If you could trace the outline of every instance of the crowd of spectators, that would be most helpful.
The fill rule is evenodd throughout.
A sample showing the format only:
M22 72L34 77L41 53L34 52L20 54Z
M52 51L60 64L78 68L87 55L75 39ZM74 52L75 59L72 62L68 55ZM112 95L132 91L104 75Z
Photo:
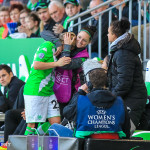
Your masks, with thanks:
M29 0L28 2L16 0L16 1L12 0L8 5L5 1L1 4L0 11L0 21L1 25L0 30L0 39L9 38L34 38L41 37L40 32L47 30L53 32L53 35L57 37L61 33L68 31L68 30L77 34L78 32L78 26L70 27L78 22L78 19L75 20L68 23L67 20L71 17L75 16L77 14L81 13L88 8L93 8L98 5L108 0L94 0L85 2L82 0L80 2L77 0L73 0L69 2L68 1L56 0ZM101 31L102 31L101 35L102 35L101 43L102 59L108 54L108 37L107 39L109 20L109 15L108 11L102 15L102 27ZM95 16L91 21L91 25L96 26L97 30L94 36L94 38L91 44L91 49L92 53L91 54L92 58L94 57L98 57L99 48L98 45L98 37L99 17ZM119 0L111 3L102 7L91 12L91 14L84 15L81 19L81 21L89 17L106 10L108 8L123 2L123 0ZM132 0L132 26L138 26L138 0ZM121 4L122 13L122 17L129 18L129 2ZM112 9L112 20L119 19L119 11L120 7L118 5ZM143 4L142 2L141 13L142 24L143 22ZM25 19L32 11L32 19ZM149 19L149 13L147 8L146 17L148 23ZM82 23L80 27L83 27L90 23L86 22ZM133 31L137 32L137 27ZM90 7L84 7L88 5ZM86 4L83 6L84 2ZM30 26L35 26L34 28Z
M119 14L119 7L114 7L112 15L112 22L109 27L109 12L103 13L101 21L102 21L102 45L101 49L102 53L102 59L105 58L102 65L99 64L101 71L90 72L87 80L93 81L94 87L91 86L89 81L87 87L85 85L81 85L86 82L83 77L88 74L83 74L82 65L89 57L87 45L91 42L92 53L92 57L98 57L98 37L99 17L94 15L123 1L121 0L115 1L109 6L106 5L100 8L95 10L81 18L81 20L93 16L91 23L85 21L81 26L81 30L79 30L77 26L73 28L71 26L79 21L77 19L68 23L67 20L72 17L84 11L83 8L78 0L56 0L46 1L42 0L16 1L10 1L8 2L4 0L0 9L0 39L10 38L42 38L46 41L40 45L36 52L30 74L25 86L21 90L16 101L25 101L25 111L23 111L24 105L20 107L15 106L13 110L9 110L6 114L5 127L5 143L8 139L8 135L13 134L19 134L17 126L20 124L27 125L26 129L24 128L25 135L38 133L34 129L37 122L45 122L47 117L49 123L48 128L51 124L63 122L66 118L71 121L80 121L84 124L85 122L74 111L78 111L82 114L82 109L85 110L86 108L79 107L79 102L81 102L81 98L73 97L76 92L78 96L83 95L83 99L87 100L88 104L86 107L92 107L92 113L89 108L84 115L90 114L92 115L101 110L101 106L110 113L109 109L115 109L115 103L119 103L122 109L123 110L119 111L123 113L119 116L116 111L112 114L120 119L117 123L120 129L115 131L120 132L124 131L124 135L119 137L130 138L130 127L138 127L142 113L144 112L147 96L142 73L141 63L138 55L141 50L139 45L132 35L127 33L130 27L130 23L127 19L129 16L129 3L123 4L122 7L122 16L127 18L118 22ZM138 14L138 0L133 0L132 26L136 26L138 22L137 14ZM93 8L105 1L101 0L92 0L88 2L89 8ZM101 81L99 85L97 85L92 77L96 77L96 73L99 74L99 78L105 77L105 84ZM64 88L63 83L57 83L66 78L66 75L70 80L70 85ZM98 99L97 96L103 94L109 104L104 107L103 101L103 97ZM108 56L108 42L111 42L111 49L110 56ZM78 130L77 137L80 137L80 127L76 126ZM0 93L0 96L7 98L6 90L4 94ZM13 75L10 70L8 73L13 80ZM13 124L12 129L7 125L11 123ZM68 93L62 92L63 89L68 90ZM108 69L108 85L106 75ZM86 129L86 127L81 126L82 131ZM60 110L56 107L58 101ZM55 81L53 81L53 74L55 74ZM12 84L8 83L7 85L3 85L8 87ZM12 109L12 101L11 104L8 109ZM122 122L120 118L124 118L125 122ZM115 130L116 127L111 127L111 130ZM26 124L22 118L21 115L26 120ZM53 49L54 45L56 49L55 53ZM80 85L82 90L78 92ZM99 126L96 130L96 132L101 128ZM68 29L73 33L68 33ZM56 68L54 73L52 68ZM56 62L53 56L57 58ZM17 119L11 115L17 116ZM19 88L16 94L19 92L20 86ZM138 88L139 92L135 92ZM90 100L95 102L90 103ZM7 73L2 67L3 71ZM91 128L89 125L87 129ZM141 105L141 99L143 103ZM7 110L1 110L4 112ZM91 133L92 135L95 130ZM2 72L0 68L0 73ZM96 91L98 87L98 92ZM19 130L21 130L20 125Z

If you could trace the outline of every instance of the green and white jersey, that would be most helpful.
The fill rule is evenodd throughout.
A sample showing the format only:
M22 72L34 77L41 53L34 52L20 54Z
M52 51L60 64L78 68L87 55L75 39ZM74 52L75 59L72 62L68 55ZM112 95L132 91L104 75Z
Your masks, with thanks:
M54 81L53 68L45 70L35 70L32 64L30 73L24 88L24 95L44 96L49 96L54 94L53 89ZM42 43L40 47L37 50L35 54L33 62L34 64L34 61L47 62L54 62L55 60L53 53L55 52L55 45L52 43L48 41Z

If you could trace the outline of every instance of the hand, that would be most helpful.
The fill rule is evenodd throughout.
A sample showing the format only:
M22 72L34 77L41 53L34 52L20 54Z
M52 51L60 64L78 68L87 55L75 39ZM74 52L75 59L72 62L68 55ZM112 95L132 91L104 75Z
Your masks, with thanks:
M144 11L145 10L141 9L141 15L144 16Z
M22 116L24 120L26 120L25 113L25 109L22 113L21 111L21 116Z
M86 83L84 84L79 88L81 89L87 93L88 93L88 87Z
M30 30L22 26L19 26L18 28L18 32L22 33L26 33L28 37L30 37L32 33Z
M55 34L59 34L63 32L64 28L61 24L55 24L55 25L52 30L53 30Z
M71 62L71 58L69 57L64 57L60 58L57 62L57 66L60 67L61 67L70 63Z
M62 46L58 47L57 46L57 51L53 54L56 56L57 56L62 52L63 48Z
M64 44L71 45L72 45L72 44L76 38L76 36L73 36L72 40L71 37L71 33L67 32L66 34L65 32L64 39Z
M23 26L19 26L18 29L19 34L20 33L24 33L25 30Z

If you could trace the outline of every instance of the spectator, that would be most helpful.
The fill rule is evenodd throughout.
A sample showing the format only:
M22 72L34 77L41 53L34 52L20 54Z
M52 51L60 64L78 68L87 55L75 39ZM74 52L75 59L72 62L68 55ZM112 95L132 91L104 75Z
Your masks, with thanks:
M19 4L26 5L28 2L28 0L3 0L3 1L2 5L5 6L9 7L14 4Z
M62 3L58 1L52 1L49 5L49 12L51 17L55 22L57 24L63 24L64 22L65 17L66 19L65 9ZM53 29L54 31L56 30L54 29Z
M47 117L50 124L56 123L60 123L60 115L59 108L57 104L57 100L54 94L53 89L53 76L52 71L53 73L53 68L58 67L60 67L69 63L70 63L71 59L67 57L60 58L57 62L54 62L54 54L53 49L55 45L53 43L49 42L45 42L40 45L40 46L36 52L30 74L25 85L24 90L25 109L25 113L27 125L27 127L24 135L33 134L35 133L34 127L36 122L45 122Z
M39 26L40 20L36 14L34 13L32 13L28 15L25 19L26 27L21 26L21 27L18 28L19 32L26 33L28 38L36 37L40 37L40 30Z
M131 22L132 26L137 26L138 24L138 13L139 9L138 2L137 0L133 0L132 3L132 24ZM129 3L128 1L124 7L123 6L122 15L124 17L129 18ZM141 15L142 19L143 21L143 18Z
M108 70L109 88L112 92L114 95L122 97L129 111L129 114L131 119L134 124L133 127L137 127L142 114L145 108L147 97L147 93L145 85L143 78L142 69L142 65L139 56L140 52L141 54L141 49L139 44L137 41L128 31L130 28L130 22L122 19L123 20L118 21L118 20L111 23L109 28L108 29L108 39L110 43L111 41L110 50L111 56L109 65Z
M54 20L52 19L51 19L48 8L48 3L46 3L42 2L44 3L39 3L36 7L35 9L41 21L40 25L40 29L41 33L43 30L47 30L52 31L52 29L55 24Z
M26 27L25 19L29 14L31 11L29 9L25 8L20 12L20 20L19 18L21 25L21 26Z
M24 32L28 29L26 29L26 25L25 18L29 15L30 11L29 9L25 8L20 12L20 17L19 21L20 19L20 24L22 25L18 26L17 31L18 29L18 33L16 30L16 33L11 34L10 33L9 38L27 38L27 34Z
M2 6L0 9L0 20L2 24L2 27L0 27L0 33L1 31L0 39L2 39L6 38L8 33L8 29L6 24L10 22L11 21L9 12L9 8Z
M112 11L115 16L115 17L119 19L119 6L116 6L116 7L112 9ZM121 3L122 2L124 1L122 0L116 0L118 1L114 1L110 3L110 7ZM121 6L122 10L124 8L125 4L124 2Z
M32 13L28 15L29 16L25 18L26 26L27 24L27 29L31 30L29 31L31 32L27 32L27 36L30 37L40 37L40 31L39 27L40 21L39 17L34 13Z
M68 25L67 21L69 18L75 15L79 12L79 3L75 0L67 0L64 4L65 8L65 12L67 16L66 17L64 20L63 24L56 24L53 29L55 34L59 34L63 32L68 31L68 27L74 24L72 23L74 22L70 22ZM78 32L77 28L78 29L77 27L76 32L73 33L77 34Z
M138 13L139 9L138 11L139 6L138 5L138 1L137 0L133 0L132 3L132 23L131 21L132 26L137 26L138 24ZM127 3L122 4L122 17L126 17L128 20L129 16L129 2L125 2ZM118 19L119 17L119 6L118 6L114 8L113 11L113 12ZM124 1L122 0L118 0L113 2L112 1L111 5L116 5ZM143 23L143 17L141 14L142 20ZM148 17L147 18L148 20Z
M18 31L17 27L20 26L20 19L19 21L20 17L20 13L23 8L23 5L19 4L14 4L10 6L10 17L12 21L12 23L8 23L7 26L8 26L9 34L12 34L18 32Z
M21 10L23 9L23 5L19 4L13 4L15 5L11 5L10 8L10 15L12 22L16 22L19 23L19 19Z
M48 25L47 23L44 27L45 29L42 31L44 32L44 36L50 35L52 37L48 37L48 39L50 38L52 39L53 37L53 40L49 40L52 41L54 43L55 43L57 50L55 54L56 56L58 51L60 51L61 53L62 49L62 45L60 41L58 40L60 39L54 40L59 37L57 36L59 35L55 35L53 31L52 32L54 24L57 23L63 23L64 20L66 16L65 14L64 7L62 3L63 2L58 1L54 0L56 1L52 1L49 5L48 10L49 8L49 13L54 22L50 21ZM41 37L42 35L43 33L41 33Z
M37 6L39 1L41 2L41 0L29 0L27 4L27 8L31 10L32 11L34 11L36 6Z
M101 45L102 43L101 47L102 57L103 59L108 53L108 40L107 36L108 32L109 20L109 13L107 12L102 14L102 20L101 25L102 23L101 33L102 31L101 38L102 36ZM91 44L92 50L92 58L94 57L98 57L98 30L99 30L98 27L98 22L99 16L95 16L93 20L92 18L92 25L96 26L97 30L93 38L93 40ZM93 8L97 6L98 5L103 3L103 0L97 0L95 1L91 1L90 4L90 8ZM105 10L109 7L107 6L102 6L104 7L100 7L100 8L93 11L91 13L92 16ZM115 20L116 19L114 15L112 13L112 20Z
M107 77L106 73L104 69L100 68L100 64L97 61L93 60L88 60L83 63L83 67L84 73L86 80L86 84L82 85L79 90L74 96L70 102L68 106L65 107L63 112L65 117L66 118L71 121L75 121L75 136L79 138L89 137L93 138L104 139L110 139L129 138L130 136L130 119L128 115L128 113L121 97L117 97L113 95L110 91L106 90L107 78Z
M56 34L60 34L60 33L68 31L68 28L74 24L76 24L78 21L78 19L75 20L70 22L71 23L67 23L67 21L69 18L74 16L83 11L82 10L81 8L80 10L80 6L77 0L68 0L64 3L65 9L65 10L67 17L65 19L63 24L56 24L54 27L54 33ZM77 36L78 30L78 26L71 28L70 32L71 31L74 32ZM89 17L89 15L85 15L84 17L81 17L81 20L83 20ZM84 23L82 23L82 27L83 27L88 23L86 22Z
M80 0L80 4L82 9L85 10L87 9L91 0Z
M0 98L0 111L4 112L10 109L12 109L17 96L20 89L24 83L23 81L19 79L15 76L14 76L10 67L6 65L0 65L0 83L4 88L4 94L1 93Z
M74 16L75 15L79 12L79 6L78 8L79 4L77 0L66 0L65 4L64 2L65 10L66 14L70 17Z

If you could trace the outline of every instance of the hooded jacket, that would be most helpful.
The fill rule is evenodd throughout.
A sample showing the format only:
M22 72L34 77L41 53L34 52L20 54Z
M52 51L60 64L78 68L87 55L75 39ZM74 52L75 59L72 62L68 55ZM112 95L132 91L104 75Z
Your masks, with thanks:
M110 49L111 56L108 68L109 89L111 90L113 94L117 96L121 96L125 102L125 103L129 109L130 113L130 116L136 127L138 125L139 121L140 118L145 106L147 98L147 93L145 85L143 78L141 61L138 55L141 53L141 49L139 44L137 40L134 37L134 36L128 33L126 33L120 37L112 43Z
M116 100L117 98L110 92L108 90L98 89L95 88L89 93L87 95L86 94L83 90L80 89L79 92L76 93L70 102L64 109L63 111L64 117L70 121L74 121L76 125L77 120L77 116L78 110L77 111L78 105L78 99L80 95L85 95L88 97L88 98L92 104L92 105L100 108L101 107L107 109L111 108ZM122 131L126 134L126 138L129 138L130 134L130 121L125 105L124 107L125 113L124 117L124 121L122 125L121 124ZM82 106L83 105L79 106L82 107Z

